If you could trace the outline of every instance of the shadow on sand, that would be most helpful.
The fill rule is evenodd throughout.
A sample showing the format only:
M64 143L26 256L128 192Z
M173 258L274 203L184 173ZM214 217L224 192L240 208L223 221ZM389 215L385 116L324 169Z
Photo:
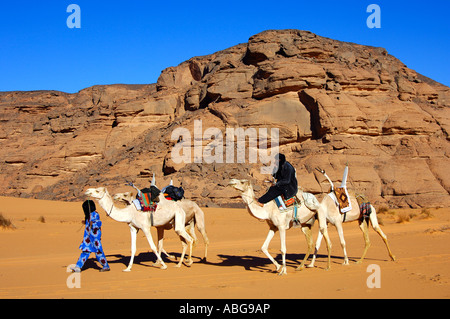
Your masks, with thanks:
M218 254L219 262L206 261L199 257L192 256L194 263L201 263L208 265L222 267L242 267L248 271L271 272L276 272L273 264L266 256L232 255ZM134 265L140 265L146 267L154 267L153 265L157 260L156 255L152 252L141 252L134 257ZM125 256L121 254L111 254L106 256L109 264L123 264L126 268L130 260L130 256ZM286 264L288 267L297 268L305 256L304 254L288 254L286 256ZM318 253L315 268L322 269L326 268L327 255ZM87 269L91 268L99 270L101 269L94 256L87 260L83 269ZM178 262L182 254L171 252L170 254L176 257L175 259L170 259L162 255L164 262L169 264ZM344 257L332 255L331 260L332 264L338 265L343 263ZM277 262L281 264L282 260L281 253L274 257ZM354 263L359 260L359 257L349 257L350 262ZM381 259L366 258L365 261L380 261ZM306 263L307 266L310 263L311 255Z

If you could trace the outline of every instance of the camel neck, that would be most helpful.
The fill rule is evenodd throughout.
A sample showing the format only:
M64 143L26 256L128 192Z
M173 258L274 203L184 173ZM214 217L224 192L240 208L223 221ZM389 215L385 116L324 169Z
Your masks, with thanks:
M131 220L129 213L124 210L124 209L115 208L113 200L109 193L107 191L104 195L99 201L100 206L104 209L108 216L115 220L119 222L130 222Z
M266 220L269 218L268 214L264 208L260 207L257 203L253 189L251 185L249 185L249 188L244 192L242 194L243 201L247 204L247 208L250 214L254 216L256 218L262 220Z

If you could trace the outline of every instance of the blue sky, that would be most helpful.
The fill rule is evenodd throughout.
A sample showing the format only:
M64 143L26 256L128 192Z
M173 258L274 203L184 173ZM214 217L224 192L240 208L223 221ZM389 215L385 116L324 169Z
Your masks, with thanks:
M412 1L375 0L267 1L158 1L140 0L120 1L84 0L18 1L0 2L0 91L23 90L57 90L72 93L96 84L142 84L155 83L164 68L176 65L194 56L206 55L247 41L250 36L268 29L293 29L308 30L319 35L343 41L386 48L388 52L398 58L410 68L450 87L450 65L449 61L450 41L450 0ZM367 6L372 3L381 6L381 29L369 29L365 22L370 14L366 12ZM65 11L70 4L77 4L81 9L81 29L68 29L66 22L70 14Z

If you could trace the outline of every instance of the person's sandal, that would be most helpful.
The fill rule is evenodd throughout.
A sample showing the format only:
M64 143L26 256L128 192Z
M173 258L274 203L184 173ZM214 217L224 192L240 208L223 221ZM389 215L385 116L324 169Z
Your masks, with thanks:
M81 272L81 269L80 268L75 266L76 267L70 268L72 271L72 272L79 273Z

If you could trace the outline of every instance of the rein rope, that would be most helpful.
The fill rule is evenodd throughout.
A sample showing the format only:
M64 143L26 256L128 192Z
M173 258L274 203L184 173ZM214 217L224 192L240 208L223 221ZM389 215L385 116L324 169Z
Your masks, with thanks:
M109 211L109 214L108 211L105 210L106 213L109 218L111 214L114 207L114 203L112 203L111 208ZM106 191L99 200L99 201L106 195ZM89 197L90 199L90 196Z
M254 203L255 201L255 197L253 196L242 193L241 196L246 196L246 197L251 199L252 201L246 205L250 205Z

